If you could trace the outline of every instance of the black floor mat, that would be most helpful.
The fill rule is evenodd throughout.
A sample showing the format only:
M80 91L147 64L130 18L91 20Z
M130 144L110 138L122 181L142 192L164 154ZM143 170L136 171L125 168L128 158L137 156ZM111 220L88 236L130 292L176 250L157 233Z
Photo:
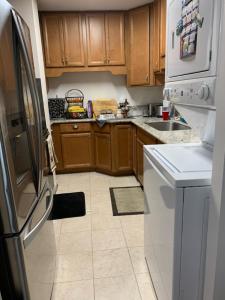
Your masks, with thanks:
M85 200L85 196L83 192L75 192L77 193L73 193L55 194L54 197L53 201L53 206L50 218L51 220L76 217L84 216L86 213Z

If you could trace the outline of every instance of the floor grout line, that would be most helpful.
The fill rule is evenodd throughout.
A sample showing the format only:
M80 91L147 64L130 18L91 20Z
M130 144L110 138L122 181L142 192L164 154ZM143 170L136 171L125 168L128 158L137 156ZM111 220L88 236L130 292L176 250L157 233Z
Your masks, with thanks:
M135 282L136 282L140 298L141 300L142 298L141 293L137 279L134 269L134 267L131 256L128 245L125 234L123 229L122 222L121 224L122 230L124 237L126 245L127 245L128 253L130 259L133 272L135 278Z

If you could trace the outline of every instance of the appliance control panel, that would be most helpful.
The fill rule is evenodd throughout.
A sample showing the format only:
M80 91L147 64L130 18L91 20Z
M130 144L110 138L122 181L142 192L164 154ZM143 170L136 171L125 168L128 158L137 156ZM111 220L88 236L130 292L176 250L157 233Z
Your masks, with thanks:
M197 79L182 81L172 82L166 83L164 91L164 97L172 102L176 104L180 104L194 106L209 108L213 108L215 105L215 78L213 77L211 78Z

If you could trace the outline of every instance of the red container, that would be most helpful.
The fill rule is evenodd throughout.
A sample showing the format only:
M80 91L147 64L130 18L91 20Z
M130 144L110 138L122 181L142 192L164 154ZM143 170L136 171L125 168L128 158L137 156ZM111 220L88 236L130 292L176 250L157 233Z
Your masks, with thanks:
M169 120L169 111L163 111L162 114L164 122L165 121Z

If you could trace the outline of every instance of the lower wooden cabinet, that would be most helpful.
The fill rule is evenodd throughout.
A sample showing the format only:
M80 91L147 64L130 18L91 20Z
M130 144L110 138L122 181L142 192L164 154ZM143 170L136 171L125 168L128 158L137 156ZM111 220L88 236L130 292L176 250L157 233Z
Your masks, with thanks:
M136 147L137 163L136 176L142 185L143 183L143 176L144 170L143 163L144 159L142 158L144 158L143 149L144 143L139 139L137 139L136 143Z
M97 124L85 123L67 123L65 124L54 124L52 127L52 133L55 150L58 161L57 164L57 172L72 172L91 171L95 170L104 173L114 175L128 175L135 174L135 175L142 185L144 169L143 163L144 157L143 146L149 144L155 144L160 143L158 140L143 130L129 123L123 124L107 124L101 129Z
M63 170L63 162L62 158L61 143L60 127L59 124L56 124L52 126L52 136L54 147L56 158L56 171L59 172Z
M146 145L157 144L158 142L158 140L149 134L148 134L144 131L140 129L138 129L137 132L136 149L137 161L137 165L136 176L140 182L142 184L143 184L144 168L144 151L143 146Z
M92 145L93 142L91 133L72 133L68 134L61 134L62 155L63 165L63 166L65 170L71 169L81 170L90 169L94 164L93 146Z
M133 172L133 126L130 124L117 124L119 125L114 125L112 128L112 169L113 173L115 173L119 175L128 174L132 174Z
M109 133L94 132L95 154L95 160L96 170L110 172L111 170L111 138Z

